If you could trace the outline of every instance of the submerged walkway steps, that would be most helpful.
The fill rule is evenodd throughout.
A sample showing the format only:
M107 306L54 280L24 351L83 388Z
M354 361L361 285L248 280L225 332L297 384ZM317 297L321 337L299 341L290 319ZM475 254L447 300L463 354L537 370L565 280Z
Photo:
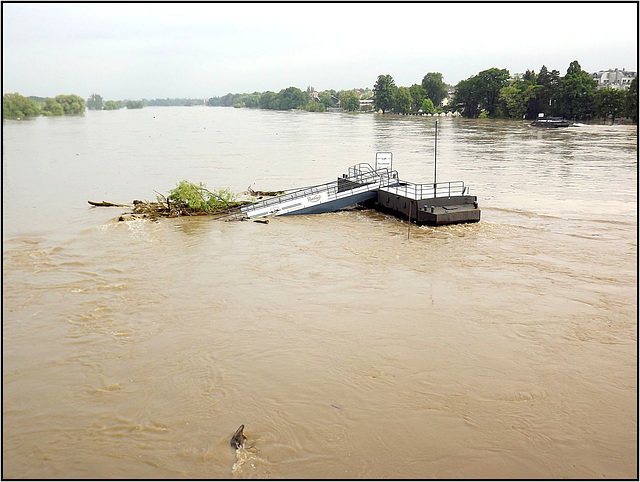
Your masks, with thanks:
M397 171L391 171L386 168L374 169L367 163L361 163L349 168L349 173L334 181L294 191L286 194L261 201L241 208L241 212L249 218L263 217L273 215L316 214L332 212L365 202L372 207L418 224L437 225L476 222L480 220L481 212L478 206L477 197L468 194L468 189L462 181L422 184L416 184L399 179Z

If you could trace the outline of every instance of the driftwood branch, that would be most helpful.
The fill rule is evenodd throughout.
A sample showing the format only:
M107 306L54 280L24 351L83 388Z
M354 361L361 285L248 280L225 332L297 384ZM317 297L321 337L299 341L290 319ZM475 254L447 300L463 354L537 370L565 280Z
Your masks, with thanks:
M101 202L88 201L89 204L93 206L100 207L131 207L130 205L126 204L119 204L108 202L103 201Z
M162 197L165 201L165 202L167 201L167 197L163 194L155 190L154 191L157 195L162 196Z

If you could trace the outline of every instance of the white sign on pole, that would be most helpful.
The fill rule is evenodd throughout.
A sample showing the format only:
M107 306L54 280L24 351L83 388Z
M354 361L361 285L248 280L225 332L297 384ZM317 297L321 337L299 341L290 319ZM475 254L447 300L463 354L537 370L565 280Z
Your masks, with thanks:
M392 152L377 152L376 155L376 170L386 168L390 174L392 170Z

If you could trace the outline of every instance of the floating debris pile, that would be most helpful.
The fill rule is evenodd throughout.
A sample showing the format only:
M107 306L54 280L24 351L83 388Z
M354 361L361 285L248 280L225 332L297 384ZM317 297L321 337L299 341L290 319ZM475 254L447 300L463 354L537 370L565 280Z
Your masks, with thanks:
M122 214L118 219L122 221L140 218L157 219L161 217L202 216L229 217L233 215L241 215L240 208L265 198L283 194L283 191L255 191L250 188L246 191L237 195L226 189L215 191L209 191L203 183L196 184L188 181L180 181L176 187L166 196L156 191L157 197L156 201L145 201L135 200L130 204L120 204L103 201L101 202L87 201L92 207L123 207L132 208L131 212Z

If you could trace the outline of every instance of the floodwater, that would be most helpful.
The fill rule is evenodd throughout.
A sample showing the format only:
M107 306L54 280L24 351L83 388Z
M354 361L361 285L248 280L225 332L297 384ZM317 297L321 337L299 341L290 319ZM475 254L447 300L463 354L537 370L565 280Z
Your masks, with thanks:
M432 182L435 118L255 111L246 109L161 107L130 111L88 112L83 116L3 122L3 477L17 478L637 478L637 127L592 125L558 130L535 129L524 122L441 118L438 127L438 181L463 180L480 199L481 223L433 228L412 226L388 215L359 210L320 215L273 218L269 224L219 221L203 217L117 222L124 208L91 208L86 200L128 203L166 193L181 179L204 182L211 189L285 189L330 181L358 162L374 163L376 151L391 151L401 178L414 182ZM240 424L245 424L246 448L234 452L228 441Z

